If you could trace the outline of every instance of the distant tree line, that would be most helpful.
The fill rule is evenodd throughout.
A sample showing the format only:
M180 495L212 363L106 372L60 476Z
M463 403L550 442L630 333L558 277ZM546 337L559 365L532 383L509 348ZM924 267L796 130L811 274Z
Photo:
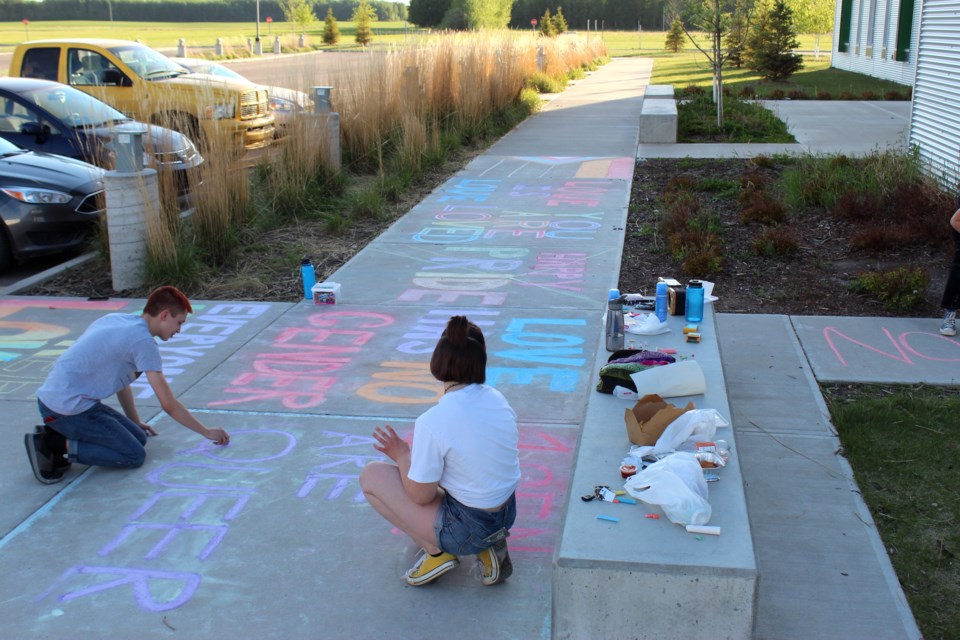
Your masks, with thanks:
M109 20L111 13L115 21L152 22L241 22L254 20L256 13L256 0L109 0L46 0L39 2L32 0L3 0L0 4L0 21L18 22L24 19L33 21L48 20ZM330 8L336 20L349 21L357 5L355 0L341 0L325 1L311 0L314 15L325 16ZM368 0L368 4L376 11L378 21L401 21L407 19L407 6L398 2L389 2L382 0ZM259 0L261 21L268 15L279 21L284 14L280 0Z
M665 14L664 7L668 0L550 0L546 3L541 0L464 0L410 0L409 21L418 26L432 28L502 28L507 26L517 29L532 29L531 20L536 19L540 23L546 7L550 7L554 13L561 11L570 30L604 29L609 30L636 30L639 22L640 29L661 30ZM666 16L668 24L673 14Z

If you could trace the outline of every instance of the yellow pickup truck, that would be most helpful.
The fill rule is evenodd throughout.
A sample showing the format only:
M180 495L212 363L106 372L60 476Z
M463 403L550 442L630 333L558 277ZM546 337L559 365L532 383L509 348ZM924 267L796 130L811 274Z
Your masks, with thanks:
M274 116L270 110L268 88L244 81L190 73L159 52L138 42L107 39L62 39L25 42L18 45L13 52L9 76L42 78L68 84L109 104L133 119L163 126L180 131L208 149L218 140L239 151L267 146L274 137Z

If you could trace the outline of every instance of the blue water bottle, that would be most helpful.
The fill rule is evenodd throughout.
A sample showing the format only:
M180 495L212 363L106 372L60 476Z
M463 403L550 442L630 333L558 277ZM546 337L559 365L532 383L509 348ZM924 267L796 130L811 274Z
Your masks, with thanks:
M704 292L702 282L698 280L690 280L687 286L685 296L685 318L688 323L698 323L703 320Z
M301 262L300 271L304 294L304 298L311 301L313 298L312 288L316 282L315 277L315 269L309 257L304 257Z
M655 315L660 322L666 322L668 313L668 287L666 283L662 282L658 282L656 286L655 309Z

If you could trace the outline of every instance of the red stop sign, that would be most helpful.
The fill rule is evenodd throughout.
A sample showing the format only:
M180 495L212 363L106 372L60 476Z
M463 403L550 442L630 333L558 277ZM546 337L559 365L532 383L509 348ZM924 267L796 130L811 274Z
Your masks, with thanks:
M266 18L266 22L268 23L272 23L272 17L268 16Z
M22 21L24 25L28 25L29 24L29 20L25 18Z
M535 27L538 23L538 21L536 18L532 18L534 19L531 19L531 25Z

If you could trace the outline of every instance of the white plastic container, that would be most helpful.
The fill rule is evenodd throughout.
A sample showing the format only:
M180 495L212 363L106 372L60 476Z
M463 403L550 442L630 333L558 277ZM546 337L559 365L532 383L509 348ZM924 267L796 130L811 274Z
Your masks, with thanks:
M341 294L341 284L333 282L322 282L314 285L311 290L313 295L314 304L336 304L340 298Z

